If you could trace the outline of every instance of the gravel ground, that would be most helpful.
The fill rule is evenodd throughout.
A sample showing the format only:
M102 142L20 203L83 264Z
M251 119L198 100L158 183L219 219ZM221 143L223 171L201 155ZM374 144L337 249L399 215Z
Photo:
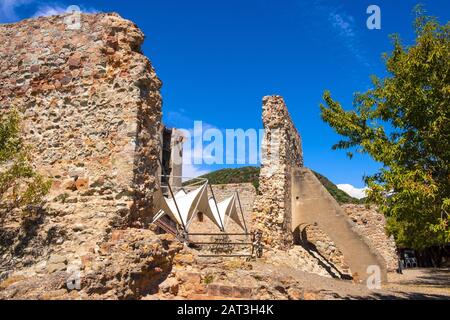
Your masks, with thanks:
M407 297L422 299L450 299L450 268L441 269L412 269L404 270L402 274L393 273L388 275L388 282L384 287L385 289L401 293Z
M300 271L293 268L269 265L271 264L254 264L256 270L266 273L276 274L279 276L286 276L295 278L305 290L319 291L326 299L381 299L385 300L398 299L441 299L450 300L450 268L444 269L414 269L404 270L403 274L390 273L388 276L388 283L384 284L381 290L370 290L363 284L356 284L351 281L332 279L313 274Z

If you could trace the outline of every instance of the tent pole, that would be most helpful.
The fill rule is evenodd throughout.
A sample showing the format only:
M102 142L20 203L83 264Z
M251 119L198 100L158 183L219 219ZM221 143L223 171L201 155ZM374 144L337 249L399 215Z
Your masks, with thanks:
M170 178L169 181L167 183L168 188L177 210L180 220L182 224L183 230L184 232L188 232L187 231L185 224L183 220L177 203L172 189L170 185ZM162 172L163 170L164 175L167 176L161 161L159 158L157 158Z
M235 191L238 201L240 210L244 225L246 235L247 233L248 235L248 230L246 224L243 212L240 199L239 195L237 191Z
M177 212L181 221L183 228L184 231L187 232L186 226L183 220L177 203L176 198L175 198L171 187L169 181L167 184L172 198L174 201L175 207L176 205Z
M195 217L196 212L198 207L199 201L197 201L197 203L194 209L193 213L194 213L187 223L187 227L189 227L190 226L192 222Z
M222 220L220 216L220 213L217 203L211 184L210 185L208 180L208 184L210 188L213 199L216 207L220 222L220 223L222 227L222 232L225 232L225 230Z

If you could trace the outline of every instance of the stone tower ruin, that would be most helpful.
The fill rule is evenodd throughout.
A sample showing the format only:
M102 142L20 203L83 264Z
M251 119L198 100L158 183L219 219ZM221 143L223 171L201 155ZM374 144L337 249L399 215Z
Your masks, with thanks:
M162 85L149 61L142 53L140 48L145 37L135 24L115 14L82 15L80 30L67 28L63 15L24 20L18 23L0 25L0 113L16 108L21 116L24 141L32 147L33 164L37 171L53 182L40 222L35 223L35 234L23 250L22 259L5 256L0 260L0 272L26 261L45 260L51 251L60 255L47 263L48 273L65 268L64 263L79 265L93 252L98 252L100 243L111 236L112 230L129 226L145 227L152 217L152 199L161 148L160 137L162 99L159 91ZM10 214L2 227L6 235L10 233L12 243L20 235L20 228L15 221L15 214Z
M266 244L272 247L286 248L292 245L293 238L292 233L292 209L289 205L291 200L291 172L293 168L303 167L303 157L300 136L291 119L283 98L279 96L265 96L263 100L263 111L262 116L265 133L262 144L263 154L263 159L261 167L259 189L260 193L257 197L254 205L253 224L254 228L262 231Z
M283 98L279 96L265 96L263 100L263 123L265 130L263 145L263 158L260 177L260 195L256 198L253 217L253 227L263 232L266 245L270 248L286 249L295 244L304 244L307 240L307 226L317 226L330 238L343 254L346 263L349 267L354 278L361 280L366 279L368 275L367 271L369 266L379 266L382 281L386 281L386 263L381 255L375 253L366 240L352 229L351 222L335 200L310 170L303 166L303 156L300 136L292 121Z

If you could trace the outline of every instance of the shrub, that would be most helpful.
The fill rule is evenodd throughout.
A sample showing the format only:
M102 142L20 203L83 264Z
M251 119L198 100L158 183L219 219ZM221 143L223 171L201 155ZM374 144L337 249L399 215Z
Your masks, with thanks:
M0 222L2 224L8 213L14 210L20 210L24 217L36 211L32 209L42 205L45 196L48 192L51 185L51 181L36 173L31 164L31 148L25 144L21 135L21 123L19 115L15 109L0 115Z

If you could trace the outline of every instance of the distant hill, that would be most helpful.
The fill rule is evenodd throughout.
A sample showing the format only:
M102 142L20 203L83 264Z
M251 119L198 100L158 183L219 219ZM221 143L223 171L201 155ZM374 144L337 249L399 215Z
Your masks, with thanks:
M333 183L327 178L324 176L314 171L313 172L319 180L325 187L331 195L335 198L337 202L341 204L350 203L356 203L354 204L364 203L363 199L360 200L349 195L345 192L341 190Z
M244 167L232 169L223 169L211 172L199 177L208 179L210 184L219 184L242 183L252 183L257 191L259 187L259 178L260 168L248 166L249 167Z
M259 187L259 179L260 167L252 167L244 167L232 169L222 169L201 176L201 178L207 178L211 184L219 184L242 183L252 183L257 191ZM339 204L350 203L362 203L362 201L352 197L343 191L337 188L337 186L324 176L314 171L313 172L319 180L336 200Z

